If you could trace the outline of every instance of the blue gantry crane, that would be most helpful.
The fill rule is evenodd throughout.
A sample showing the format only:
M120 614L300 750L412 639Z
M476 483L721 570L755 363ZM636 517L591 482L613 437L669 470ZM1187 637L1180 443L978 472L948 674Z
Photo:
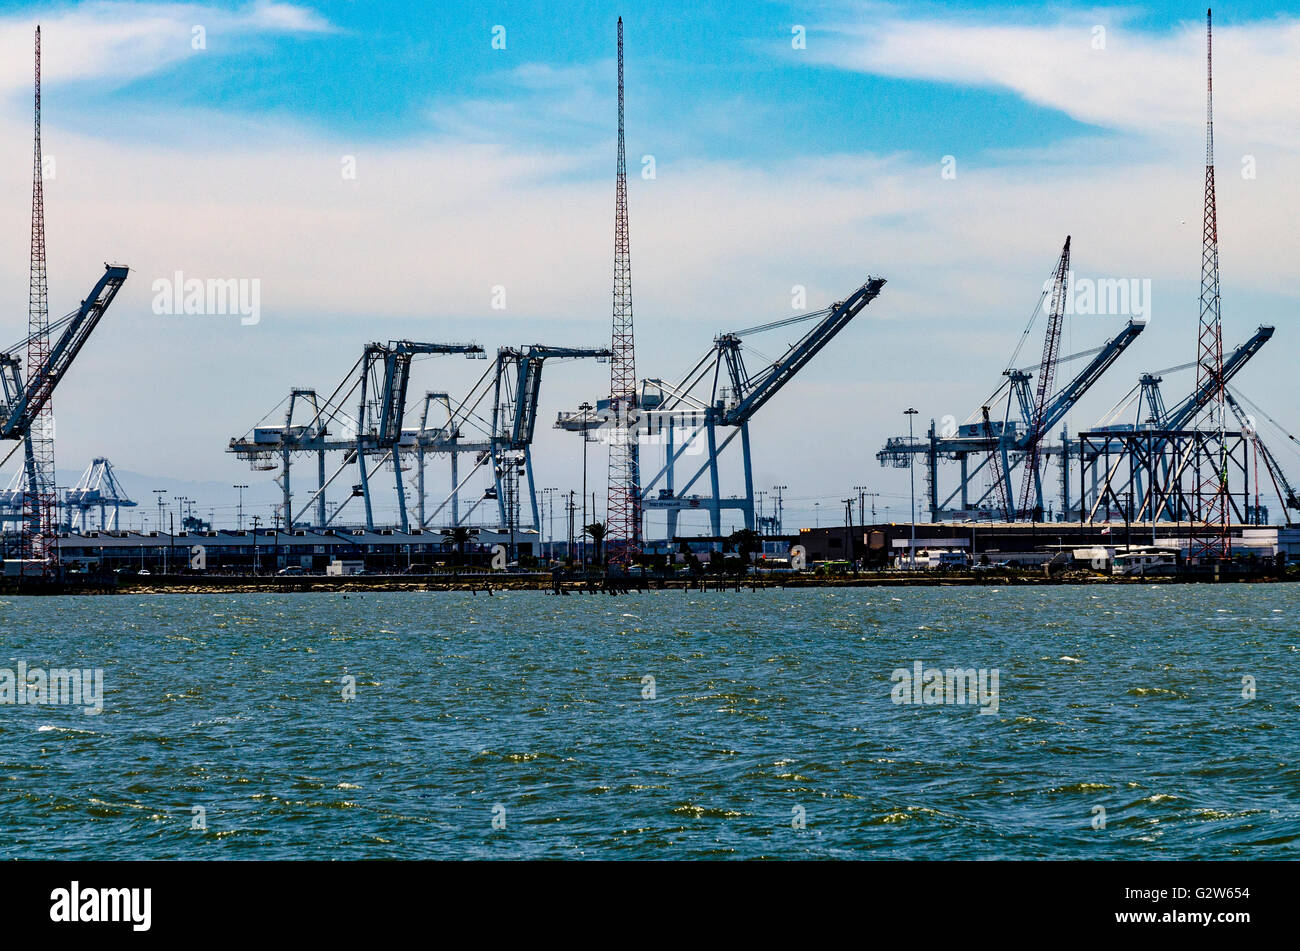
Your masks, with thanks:
M48 334L59 334L42 365L25 369L18 354L25 351L28 341L24 339L0 353L0 424L0 439L19 440L25 449L23 481L26 486L37 484L36 463L28 436L50 398L95 329L128 276L129 270L126 266L106 264L104 274L77 308L48 326ZM11 495L16 491L20 507L22 492L11 488Z
M64 503L68 511L68 524L73 531L84 531L92 527L88 516L97 508L99 513L98 526L100 530L120 530L120 509L136 507L137 503L130 498L117 480L109 460L103 457L94 459L81 476L75 486L68 490Z
M1134 466L1126 457L1126 433L1179 433L1187 430L1219 389L1214 380L1203 381L1177 403L1168 408L1160 387L1166 375L1196 367L1195 362L1142 374L1137 384L1088 432L1086 441L1054 447L1054 452L1071 452L1084 463L1089 482L1082 488L1081 510L1095 518L1104 505L1107 516L1114 496L1101 485L1123 477L1126 484L1125 498L1130 517L1151 507L1146 504L1152 482L1166 483L1171 476L1164 441L1158 437L1149 445L1140 445L1146 462ZM1223 358L1222 384L1225 388L1274 335L1275 327L1264 325ZM1269 466L1285 513L1291 494L1275 458L1264 448L1265 463ZM1155 509L1158 520L1180 520L1187 517L1175 501ZM1236 413L1240 409L1226 391L1227 403ZM1263 444L1257 435L1250 436L1257 447Z
M1042 362L1035 366L1005 369L1003 382L966 421L942 433L933 419L927 433L919 437L891 436L877 453L879 463L906 469L918 455L924 457L929 520L978 518L982 515L1011 521L1018 517L1040 520L1046 510L1043 467L1050 456L1056 456L1061 475L1061 511L1069 510L1069 452L1047 443L1047 437L1145 329L1145 321L1131 320L1102 346L1068 356L1057 357L1069 270L1070 242L1068 238L1035 310L1035 319L1046 301L1050 302ZM940 484L939 463L956 460L960 469L958 484L946 496ZM1058 365L1092 357L1083 368L1058 389L1052 389ZM1021 465L1026 467L1018 501L1013 485L1013 474ZM1036 395L1031 382L1037 372L1040 384ZM1001 405L1000 419L994 417L992 408Z
M106 265L104 274L77 309L49 325L49 333L59 332L58 340L51 346L47 360L41 367L27 368L25 380L20 358L14 355L26 346L26 339L0 353L0 387L3 391L3 403L0 407L0 439L16 440L25 438L32 420L46 404L127 278L129 268L118 265Z
M450 504L452 525L461 525L483 501L495 500L502 525L525 527L518 518L517 478L526 478L532 528L538 528L538 509L532 471L531 454L544 361L553 358L609 357L609 349L532 346L502 349L465 398L455 404L445 391L426 392L417 426L406 426L411 363L415 357L459 353L471 358L485 358L484 348L476 344L432 344L407 341L367 344L360 358L328 398L322 399L314 388L291 389L280 425L258 425L243 436L230 440L229 450L263 472L278 469L285 523L296 526L306 518L316 527L327 527L353 498L363 499L366 528L374 530L373 474L385 464L393 470L398 510L398 528L427 527ZM426 456L448 454L452 464L452 491L432 512L426 504ZM294 503L290 475L293 457L304 452L316 455L317 487L305 501ZM461 493L467 481L487 465L493 484L466 512L460 510ZM350 467L356 466L356 478L332 513L326 514L326 491ZM409 512L408 489L402 474L413 460L416 466L416 517ZM459 455L472 453L476 461L462 479L459 470ZM338 452L342 459L333 473L327 475L326 456ZM432 418L440 405L446 421Z
M328 399L321 400L313 388L292 388L288 400L283 425L257 425L243 436L230 439L228 450L263 472L281 468L277 480L282 491L281 515L287 528L296 525L314 506L317 527L326 527L352 498L363 498L366 529L374 530L374 512L370 482L374 470L388 461L393 463L401 529L408 528L405 493L397 447L403 436L403 423L412 359L422 355L463 354L470 358L482 357L484 348L476 344L442 344L399 340L365 345L361 356ZM292 455L307 452L317 456L318 486L300 512L294 514L291 477ZM332 515L325 517L325 492L339 475L355 463L359 478ZM342 462L331 476L326 477L325 455L330 452L342 452ZM355 416L345 407L355 394L358 400ZM295 419L301 406L306 422Z
M493 367L479 379L464 398L454 405L446 393L426 393L421 426L404 441L404 449L417 457L422 526L426 526L450 506L450 526L461 526L484 503L495 502L501 526L540 529L540 516L533 470L531 448L535 433L544 363L554 359L594 359L607 362L613 352L608 348L561 347L535 344L518 347L499 347ZM427 514L424 508L424 467L426 454L449 455L451 463L451 492ZM491 485L462 513L460 505L464 488L483 467L490 467ZM429 412L434 403L443 405L447 422L431 426ZM528 519L521 518L522 502L518 488L521 478L526 484ZM475 459L463 476L458 457L469 452Z
M663 446L663 465L640 486L641 511L664 511L667 521L667 541L675 539L681 512L707 511L712 537L721 536L721 511L739 510L747 529L755 530L755 501L749 423L756 413L881 292L886 280L871 276L847 298L824 309L718 335L709 351L674 385L655 378L643 380L636 416L627 423L632 438ZM812 326L778 357L752 372L745 362L746 341L756 335L810 322ZM555 427L585 435L612 427L609 400L599 400L593 408L560 414ZM722 495L720 462L722 455L738 436L741 444L744 492L739 495ZM682 481L676 469L687 455L703 454L703 461ZM707 492L692 490L707 476ZM731 431L719 443L719 429ZM643 464L642 474L652 470Z

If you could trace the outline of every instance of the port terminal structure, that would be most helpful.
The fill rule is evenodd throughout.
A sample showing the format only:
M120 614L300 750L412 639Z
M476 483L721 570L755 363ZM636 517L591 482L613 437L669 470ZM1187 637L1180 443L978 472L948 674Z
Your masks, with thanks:
M531 461L544 363L553 359L609 358L609 349L533 345L499 348L493 362L463 398L455 401L447 391L427 391L415 426L406 425L411 364L414 358L459 353L470 359L487 359L485 349L477 344L439 344L400 340L366 345L361 357L331 394L323 400L314 388L293 388L286 399L243 436L231 439L227 449L259 471L275 471L282 497L278 519L288 528L327 529L354 497L362 500L366 530L376 530L373 475L385 466L392 473L398 506L398 528L404 532L440 524L448 529L463 526L484 502L494 502L500 524L523 530L538 530L541 521ZM436 505L428 505L426 472L427 456L448 455L451 466L450 492ZM305 500L294 500L292 473L295 455L315 456L317 485ZM355 471L356 481L345 481L341 499L330 512L325 501L329 488L347 471ZM462 508L468 483L486 468L491 485ZM416 467L413 513L403 472ZM266 422L282 406L279 424ZM328 473L327 459L337 457L337 465ZM465 466L460 456L472 457Z
M933 418L925 435L890 437L876 455L881 464L907 469L918 457L923 465L926 507L931 522L955 520L1030 521L1048 521L1048 480L1040 473L1032 481L1034 496L1016 505L1012 500L1013 474L1031 463L1029 445L1034 433L1050 432L1141 334L1144 324L1131 321L1101 347L1060 358L1060 363L1091 357L1087 365L1051 396L1038 417L1030 383L1039 365L1005 370L1003 384L964 422L943 433ZM1215 383L1200 384L1170 408L1159 389L1165 375L1196 366L1185 364L1142 374L1136 387L1094 426L1072 437L1063 426L1057 441L1042 441L1037 452L1044 463L1050 460L1057 467L1058 503L1052 517L1066 520L1091 519L1104 512L1120 513L1107 507L1117 495L1107 488L1107 474L1127 447L1136 450L1152 431L1182 432L1212 399ZM1273 326L1262 326L1223 359L1224 384L1236 376L1275 334ZM1276 459L1257 433L1251 438L1259 443L1286 510L1299 504ZM1140 498L1148 452L1144 449L1134 471L1135 488ZM959 465L955 484L945 486L941 466L954 461ZM999 419L981 419L990 404L1000 409ZM1108 478L1127 480L1127 462ZM1246 489L1239 485L1234 492L1239 495ZM1131 421L1120 421L1131 412Z
M823 309L715 336L712 346L676 384L655 378L642 380L636 409L616 419L609 400L599 400L592 408L559 413L554 427L599 440L602 433L625 432L643 444L662 444L664 463L638 486L641 512L660 511L666 513L668 543L677 538L680 515L687 511L707 512L712 536L721 536L721 514L725 509L741 512L747 530L757 530L749 424L756 412L779 392L823 348L880 294L886 279L871 277L845 299ZM752 371L743 357L747 341L757 334L806 323L813 325L779 357ZM727 449L739 438L744 491L741 495L722 495L720 461ZM683 479L677 470L689 453L691 458Z

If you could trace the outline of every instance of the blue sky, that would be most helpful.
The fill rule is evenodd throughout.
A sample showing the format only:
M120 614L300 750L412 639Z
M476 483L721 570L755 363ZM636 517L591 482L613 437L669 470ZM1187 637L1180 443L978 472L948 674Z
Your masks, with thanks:
M1156 306L1149 332L1070 421L1073 430L1094 422L1142 371L1191 360L1198 272L1203 92L1203 9L1168 3L1109 8L1040 4L660 3L622 12L614 3L332 3L0 3L0 128L14 157L0 173L9 226L0 238L0 293L25 299L30 29L40 9L46 45L46 152L59 161L47 192L53 309L74 305L105 258L120 258L136 269L113 314L56 398L62 469L107 453L122 469L219 485L255 479L221 450L297 384L331 390L367 338L474 339L488 347L529 342L597 344L608 334L615 19L625 15L633 273L642 375L671 378L695 361L715 332L787 315L791 285L807 286L810 308L823 305L878 272L891 280L882 299L763 414L755 429L759 484L799 484L803 522L865 480L901 503L906 475L878 467L873 454L912 403L927 417L966 416L995 385L1066 233L1075 234L1075 269L1083 275L1151 278ZM1289 322L1298 298L1292 215L1300 179L1300 117L1294 93L1300 21L1268 4L1239 3L1215 12L1225 336L1230 345L1267 320L1280 330L1241 386L1294 427ZM152 315L149 282L175 271L261 279L266 316L258 326ZM564 367L547 383L546 415L589 397L602 385L599 368ZM549 431L539 438L546 484L576 482L571 441ZM1113 318L1075 319L1066 346L1091 347L1118 328ZM469 386L465 367L439 367L439 384ZM511 290L506 312L487 307L490 287ZM340 181L339 161L354 156L358 179ZM656 179L637 176L642 155L655 156ZM940 179L943 156L955 157L956 180ZM806 49L791 48L792 26L806 28ZM505 26L506 49L492 49L493 26ZM1259 165L1254 179L1238 173L1247 155ZM193 26L204 27L206 48L192 49Z

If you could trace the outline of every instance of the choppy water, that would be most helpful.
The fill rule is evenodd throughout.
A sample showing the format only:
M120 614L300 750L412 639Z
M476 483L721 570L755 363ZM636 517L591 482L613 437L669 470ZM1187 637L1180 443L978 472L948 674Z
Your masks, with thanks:
M0 601L0 667L103 667L106 709L96 717L66 707L0 706L0 857L162 858L553 857L744 857L1083 858L1296 857L1300 840L1299 585L1176 586L1172 587L822 590L553 597L541 593L137 596ZM890 674L919 660L928 666L999 669L998 712L982 716L977 706L895 704ZM342 700L346 676L356 677L356 700ZM207 830L193 829L195 805L205 809ZM1256 678L1256 696L1242 697L1246 675Z

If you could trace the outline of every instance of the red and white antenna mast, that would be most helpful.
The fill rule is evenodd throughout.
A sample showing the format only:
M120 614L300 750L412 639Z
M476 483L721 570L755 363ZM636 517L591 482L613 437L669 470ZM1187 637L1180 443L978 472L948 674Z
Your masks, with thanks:
M1205 184L1202 263L1197 365L1199 391L1208 386L1211 393L1196 424L1198 430L1217 434L1217 459L1210 460L1212 471L1198 475L1197 498L1198 509L1189 540L1189 560L1206 564L1230 557L1229 514L1230 510L1227 480L1225 433L1226 429L1220 297L1220 285L1214 162L1211 10L1207 9L1207 98Z
M56 495L54 466L53 413L51 403L47 400L32 420L26 439L26 483L23 496L22 558L41 563L43 573L50 565L54 554ZM38 25L35 35L34 151L30 249L29 297L29 317L24 369L29 378L48 362L50 349L43 195L43 168L41 142L41 64L40 29Z
M618 125L615 248L612 322L610 413L606 547L611 563L626 564L632 562L641 551L641 509L636 414L638 400L634 342L624 128L623 24L620 16L618 23Z

